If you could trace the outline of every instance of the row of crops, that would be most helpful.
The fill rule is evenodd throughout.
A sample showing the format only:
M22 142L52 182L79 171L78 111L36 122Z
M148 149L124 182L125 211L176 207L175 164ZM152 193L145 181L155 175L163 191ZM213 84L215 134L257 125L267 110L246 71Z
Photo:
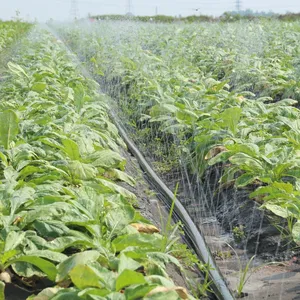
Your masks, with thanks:
M5 285L16 284L32 294L28 299L74 300L78 299L95 300L108 299L112 300L131 299L195 299L182 287L176 286L168 274L166 266L173 265L184 273L184 269L179 259L172 253L176 238L170 233L171 227L166 227L162 233L136 210L139 199L127 189L117 183L121 181L134 186L134 179L125 173L126 160L120 155L120 150L124 145L108 116L105 96L99 93L99 87L94 81L81 75L73 59L60 42L49 33L40 29L35 29L20 43L18 53L8 64L5 80L0 85L0 240L0 300L5 298Z
M136 128L137 139L141 138L148 147L154 142L157 149L163 149L157 154L165 163L164 170L170 170L168 165L179 164L179 158L185 157L183 161L191 174L196 174L201 177L210 166L222 167L222 174L218 189L233 186L238 189L246 189L252 198L264 208L278 216L288 220L287 236L296 242L300 241L300 125L299 120L300 80L300 26L299 22L289 23L273 21L248 23L219 24L165 25L103 22L92 26L76 26L58 29L63 38L93 72L96 78L103 84L103 88L117 100L123 115L129 118L130 125ZM168 145L166 149L160 145Z
M4 49L6 48L12 43L22 36L31 26L30 24L19 22L1 22L0 20L0 52Z

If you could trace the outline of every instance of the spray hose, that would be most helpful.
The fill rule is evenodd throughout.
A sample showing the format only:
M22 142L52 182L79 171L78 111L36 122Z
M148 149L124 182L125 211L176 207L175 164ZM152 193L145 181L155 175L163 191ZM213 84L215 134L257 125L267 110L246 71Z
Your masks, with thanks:
M183 229L185 234L189 239L192 244L191 245L199 260L210 266L209 269L209 275L212 282L212 288L218 300L233 300L234 298L225 281L217 266L208 246L207 245L200 231L197 227L184 207L176 197L165 184L157 175L147 162L144 157L135 145L130 139L114 113L110 111L109 113L111 118L118 129L120 135L126 144L129 150L138 161L139 165L149 178L151 182L159 192L163 195L167 202L166 204L170 207L175 198L174 211L184 225Z

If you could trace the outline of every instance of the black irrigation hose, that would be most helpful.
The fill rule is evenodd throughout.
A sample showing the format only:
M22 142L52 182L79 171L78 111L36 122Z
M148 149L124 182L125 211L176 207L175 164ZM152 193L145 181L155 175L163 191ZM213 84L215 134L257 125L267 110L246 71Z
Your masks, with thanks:
M189 238L193 245L193 248L197 255L200 261L204 262L206 264L210 265L209 274L212 281L212 287L216 297L220 300L230 300L234 298L218 268L206 243L200 232L184 207L180 202L153 170L138 149L130 139L114 113L110 112L110 116L119 130L120 135L126 144L129 150L135 157L138 161L140 166L150 179L157 189L167 200L169 207L175 198L174 212L177 214L184 226L183 228L185 233Z

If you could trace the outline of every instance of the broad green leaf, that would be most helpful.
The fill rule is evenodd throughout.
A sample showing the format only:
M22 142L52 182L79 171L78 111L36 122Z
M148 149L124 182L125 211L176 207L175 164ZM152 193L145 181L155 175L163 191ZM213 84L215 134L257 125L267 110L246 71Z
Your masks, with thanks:
M251 198L262 195L265 196L266 194L275 195L281 194L286 195L291 195L296 192L295 191L293 185L290 183L279 182L275 182L271 184L266 186L260 187L250 194L250 196Z
M70 139L64 139L63 138L62 143L64 147L64 150L68 157L72 160L80 160L80 155L79 148L77 144L77 143Z
M154 234L151 235L143 233L135 233L137 234L133 234L122 236L120 236L113 240L112 244L116 251L119 252L127 248L127 247L136 246L143 248L145 248L160 249L162 241L162 237L160 235Z
M34 221L33 226L41 236L51 238L55 238L66 235L68 234L70 230L65 224L60 221L54 221L56 220L50 221L41 221L38 220Z
M104 150L98 151L92 154L93 155L89 157L90 160L95 159L92 163L94 167L113 168L118 168L123 161L124 163L124 158L121 157L120 154L114 151L107 149L108 150Z
M57 273L57 271L55 265L46 260L43 259L36 256L29 256L25 255L17 258L12 261L9 261L9 265L13 263L19 262L23 262L31 264L35 266L40 269L43 273L45 273L50 280L54 281L56 277ZM5 266L8 267L8 265Z
M9 149L11 143L19 132L19 121L17 116L15 112L11 110L8 110L1 113L0 114L0 142L4 147L5 149Z
M118 268L118 273L122 273L123 271L127 269L130 270L135 270L142 266L141 265L141 264L131 258L126 256L126 255L122 253L120 256L120 258Z
M177 293L176 291L168 291L164 292L161 292L155 293L149 296L146 296L142 299L147 300L167 300L165 299L172 300L179 300L181 299Z
M125 295L127 300L133 300L144 299L145 294L146 295L152 290L158 286L154 284L140 284L142 285L137 285L129 286L125 291Z
M111 179L116 180L120 180L125 182L132 186L135 186L135 181L132 177L128 175L124 172L117 169L112 169L105 172L105 175L109 177Z
M126 198L134 200L136 200L136 196L132 193L126 189L114 183L104 179L97 178L96 181L104 187L107 188L113 192L118 193L119 193Z
M89 299L99 299L94 297L101 297L100 300L105 299L104 297L110 293L110 291L104 288L101 289L97 288L87 288L78 293L78 296L83 297Z
M292 215L291 214L286 208L276 205L270 204L265 204L264 207L268 210L269 210L274 213L274 214L283 218L286 218Z
M167 275L165 264L160 261L154 261L150 259L145 265L145 270L144 268L145 273L147 276L156 275L164 277L168 277L168 273Z
M252 157L260 156L259 155L260 151L258 146L256 144L250 143L244 143L242 144L238 143L234 143L236 144L232 144L226 145L226 148L232 152L230 153L237 153L241 152L251 156Z
M124 270L118 277L116 281L116 290L119 291L125 287L128 286L136 284L142 284L146 283L146 281L143 275L140 273L130 270Z
M25 211L20 212L19 214L22 219L19 225L20 228L23 228L29 224L30 224L36 220L42 221L57 220L63 220L67 222L78 220L76 221L85 221L88 219L79 213L80 212L70 204L63 202L55 202L48 205L44 205L34 206L31 210Z
M300 134L300 120L293 120L289 118L281 116L277 118L286 125L293 131L298 134Z
M82 300L82 298L78 296L78 291L73 291L69 289L65 289L67 290L62 290L57 293L51 300Z
M8 67L12 73L13 73L20 77L24 77L29 78L28 76L24 70L20 65L10 62L7 63Z
M298 220L293 226L292 233L294 241L298 244L299 244L300 240L300 221Z
M18 179L19 180L23 180L27 177L32 175L36 175L38 173L44 173L45 171L45 169L41 166L42 167L37 166L29 165L25 167L19 172Z
M57 272L56 282L60 282L67 278L67 275L68 277L70 271L76 266L82 264L87 264L87 263L96 261L99 257L100 256L99 252L92 250L90 251L86 251L79 253L73 255L61 263L57 266L58 274Z
M57 149L64 150L64 147L54 139L53 138L45 137L41 136L43 137L39 137L39 141L44 144Z
M176 118L182 121L186 124L192 124L197 121L197 119L200 117L195 113L187 109L182 109L184 110L178 110L176 113Z
M15 191L14 192L12 195L10 200L11 204L11 215L15 214L20 207L24 204L30 200L32 200L34 195L35 191L33 188L27 187L25 187Z
M225 110L220 116L221 120L223 121L223 125L224 127L228 127L232 132L234 134L236 134L237 133L238 125L239 122L241 117L242 111L242 109L238 107L233 107Z
M111 271L104 267L99 263L98 262L88 263L89 266L97 276L99 280L103 281L102 282L102 285L108 290L115 290L116 278L118 274L115 272Z
M50 287L52 288L47 288L45 289L36 296L32 296L26 300L49 300L53 298L61 289L62 288L56 287Z
M89 98L85 96L85 91L83 85L80 83L79 85L78 83L74 89L74 102L78 112L81 110L84 104Z
M235 184L238 187L244 187L254 182L257 178L257 177L252 174L244 173L246 174L244 174L240 176L236 179Z
M272 187L276 188L287 193L293 193L294 189L293 185L291 183L279 182L274 182L272 185Z
M38 92L42 92L47 88L47 84L43 82L36 82L38 83L34 83L31 88L32 91Z
M100 288L104 287L102 282L103 278L98 278L95 272L87 265L79 264L81 265L76 265L69 273L69 275L72 281L75 285L77 287L80 289L84 289L88 287L96 287Z
M79 161L71 161L68 166L70 174L71 174L72 178L84 180L89 180L94 179L97 175L97 171L93 166L89 164L85 164Z
M0 158L1 162L6 166L4 167L8 167L8 163L7 156L3 153L0 151Z
M209 88L213 91L216 92L217 92L221 90L225 87L229 88L228 87L228 84L229 80L225 80L227 81L219 82L216 84L215 84Z
M44 246L49 248L48 249L55 251L64 251L64 250L73 246L80 246L85 248L89 248L93 247L92 241L90 239L89 241L87 235L85 239L78 238L78 236L66 236L64 237L59 237L49 242Z
M4 251L7 251L16 249L23 241L25 237L25 232L22 232L10 231L7 236L5 240L5 244Z
M108 225L110 229L117 230L121 230L126 226L133 221L135 213L135 211L133 207L129 205L124 205L120 207L118 206L115 208L112 207L108 213L106 217L106 222Z
M300 169L298 168L297 169L293 169L285 170L283 175L282 173L283 176L289 176L293 177L297 179L300 178Z
M121 293L115 292L114 292L110 294L105 297L106 300L128 300L125 297L125 295ZM99 300L101 299L93 298L91 299L95 300Z
M223 162L221 163L223 163L227 161L228 161L228 160L232 154L232 153L228 151L223 151L225 152L222 152L218 154L209 160L208 164L211 166L217 163Z
M246 154L242 153L237 153L229 158L230 162L239 166L242 169L251 172L263 171L263 173L265 169L260 161Z
M19 251L15 249L11 249L13 250L5 251L1 256L1 262L2 266L4 264L15 256L19 253Z
M56 262L61 262L67 259L68 257L68 256L62 253L57 252L49 250L37 250L35 251L28 251L27 250L26 255L31 256L35 256L43 258Z
M182 269L182 266L178 260L173 256L169 254L161 252L149 252L148 251L147 256L157 262L162 262L165 264L172 263L181 269Z
M152 275L150 276L146 276L145 278L149 283L156 284L166 287L174 287L174 283L168 279L164 277L157 275Z

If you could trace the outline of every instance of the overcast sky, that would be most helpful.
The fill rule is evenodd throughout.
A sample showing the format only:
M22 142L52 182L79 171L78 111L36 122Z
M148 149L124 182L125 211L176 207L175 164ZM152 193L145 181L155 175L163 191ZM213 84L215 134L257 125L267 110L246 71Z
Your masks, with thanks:
M184 16L199 13L199 11L204 14L215 15L219 15L226 11L235 10L235 0L174 0L131 0L132 5L131 9L134 14L139 15L154 15L156 11L160 14L171 15L180 15ZM16 10L20 11L20 15L23 19L32 20L36 18L42 22L51 18L58 20L67 20L70 18L71 4L71 0L0 0L0 19L10 19L16 15ZM128 9L128 4L129 0L77 0L78 13L80 17L86 17L88 13L95 14L124 14ZM300 12L300 0L241 0L243 9L249 8L255 10L263 11L284 12L288 11L295 12ZM199 9L197 12L195 9Z

